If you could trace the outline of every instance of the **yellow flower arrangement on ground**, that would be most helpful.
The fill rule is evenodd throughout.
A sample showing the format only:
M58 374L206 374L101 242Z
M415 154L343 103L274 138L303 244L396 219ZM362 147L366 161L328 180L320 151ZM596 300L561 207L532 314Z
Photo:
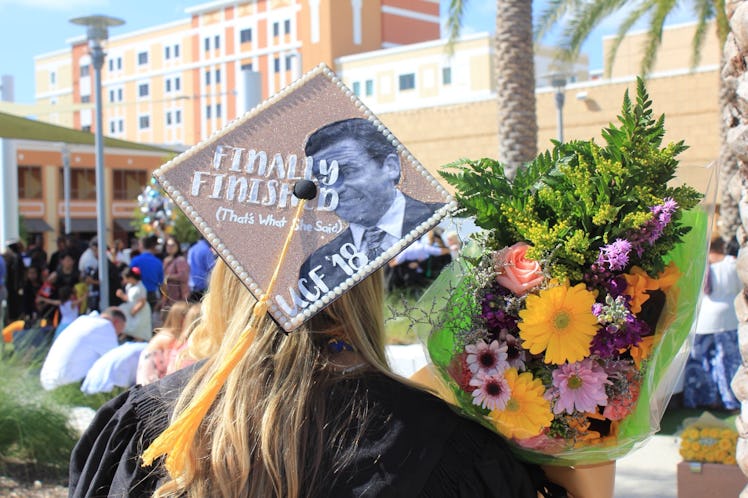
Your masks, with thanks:
M688 425L681 434L681 441L679 450L680 454L687 461L729 464L736 464L736 455L737 431L725 422L706 413L700 418Z

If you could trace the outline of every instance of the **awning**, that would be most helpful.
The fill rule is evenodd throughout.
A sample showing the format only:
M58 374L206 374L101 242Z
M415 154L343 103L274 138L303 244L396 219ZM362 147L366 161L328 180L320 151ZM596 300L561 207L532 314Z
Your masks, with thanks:
M87 219L82 219L72 218L70 221L70 232L97 232L97 221L95 218Z
M24 218L23 222L27 231L31 233L37 233L51 231L55 231L46 221L42 219L32 218Z
M116 218L113 220L115 226L119 229L126 232L133 232L136 230L132 226L133 218Z

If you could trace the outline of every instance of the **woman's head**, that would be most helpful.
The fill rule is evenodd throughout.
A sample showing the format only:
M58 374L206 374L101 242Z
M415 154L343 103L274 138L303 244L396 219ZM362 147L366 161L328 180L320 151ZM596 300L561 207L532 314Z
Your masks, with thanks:
M179 242L174 235L168 235L164 241L164 245L165 253L170 256L177 256L182 255L182 251L181 246Z
M124 277L126 281L133 282L139 282L142 278L141 271L139 267L129 267L124 272Z
M176 335L178 335L182 328L184 319L190 307L189 303L182 301L176 301L170 306L162 328L167 329Z
M69 286L63 286L58 289L58 295L59 299L61 302L65 302L70 300L72 296L72 288Z

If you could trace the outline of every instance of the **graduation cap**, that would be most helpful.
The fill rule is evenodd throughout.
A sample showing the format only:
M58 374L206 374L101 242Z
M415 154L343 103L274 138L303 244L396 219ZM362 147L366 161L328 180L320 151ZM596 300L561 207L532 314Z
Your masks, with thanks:
M269 291L268 312L286 332L292 331L435 226L453 208L449 194L327 66L321 65L240 119L158 169L153 176L258 300ZM306 189L307 199L298 217L294 214L302 202L293 192ZM290 239L282 262L278 261L289 233Z
M252 315L260 320L268 312L284 331L291 332L383 265L432 228L456 206L450 195L340 79L324 63L227 127L156 170L153 176L258 301ZM165 464L172 475L179 475L183 462L180 457L234 364L243 356L255 333L251 328L243 335L221 373L193 399L193 403L142 456L146 465L163 453L169 453Z

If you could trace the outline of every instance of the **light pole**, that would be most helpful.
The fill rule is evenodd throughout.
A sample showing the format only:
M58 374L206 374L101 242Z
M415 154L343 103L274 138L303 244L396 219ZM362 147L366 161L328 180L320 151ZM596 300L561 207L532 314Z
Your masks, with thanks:
M95 145L96 167L95 165L97 228L98 252L99 298L101 312L109 306L109 290L106 229L105 223L106 213L105 209L106 195L104 164L102 113L102 95L101 72L104 62L105 55L101 42L108 40L108 27L121 25L125 22L120 19L102 15L93 15L71 19L71 23L87 27L87 39L95 75L95 106L96 112Z
M551 83L555 90L555 101L557 113L557 137L559 142L564 142L563 125L563 109L565 98L564 90L567 82L565 74L560 73L550 75Z

